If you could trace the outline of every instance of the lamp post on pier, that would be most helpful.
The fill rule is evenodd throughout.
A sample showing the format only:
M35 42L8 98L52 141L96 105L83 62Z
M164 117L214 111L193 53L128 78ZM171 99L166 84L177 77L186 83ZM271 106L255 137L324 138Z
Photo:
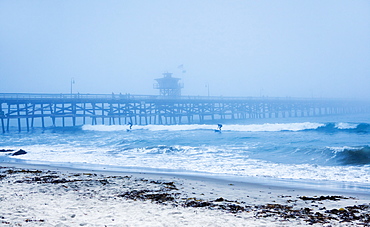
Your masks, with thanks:
M72 96L73 93L73 85L75 82L73 77L71 78L70 87L70 92Z
M210 94L209 83L208 83L204 86L207 87L207 92L209 98L210 96Z

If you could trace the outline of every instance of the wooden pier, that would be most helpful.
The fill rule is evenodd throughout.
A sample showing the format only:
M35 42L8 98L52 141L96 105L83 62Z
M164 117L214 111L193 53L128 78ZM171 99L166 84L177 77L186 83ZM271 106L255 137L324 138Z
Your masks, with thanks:
M86 124L99 125L123 125L131 122L138 125L157 124L198 124L215 121L239 120L253 118L275 118L315 116L365 112L369 112L370 105L349 100L315 99L282 98L224 97L210 97L188 96L173 97L118 94L37 94L13 93L0 93L0 121L2 133L9 131L10 126L16 126L20 132L23 128L28 131L35 127L59 127L74 126Z

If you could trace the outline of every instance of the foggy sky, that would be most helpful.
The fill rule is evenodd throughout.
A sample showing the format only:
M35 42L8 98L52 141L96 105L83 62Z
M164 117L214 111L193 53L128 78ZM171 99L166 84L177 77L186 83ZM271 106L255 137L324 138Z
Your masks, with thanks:
M326 97L370 98L370 0L343 1L339 0L303 0L259 1L245 0L122 0L38 1L0 0L0 92L69 93L71 80L74 77L73 92L86 93L105 93L158 94L158 90L153 89L154 79L162 77L162 72L173 72L173 76L182 78L184 95L207 95L209 86L210 95L221 96Z

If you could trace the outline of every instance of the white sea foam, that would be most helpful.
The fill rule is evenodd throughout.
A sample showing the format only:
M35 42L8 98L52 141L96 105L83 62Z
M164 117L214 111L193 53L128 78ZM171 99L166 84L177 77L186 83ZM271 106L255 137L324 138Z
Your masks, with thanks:
M317 129L318 127L325 126L325 124L319 123L303 122L305 123L290 123L262 124L254 124L242 125L238 124L224 125L222 130L226 131L253 132L258 132L287 131L298 131L310 129ZM211 130L216 129L216 125L197 124L192 125L145 125L143 126L139 125L135 125L132 130L138 130L161 131L175 131L198 130ZM126 131L129 127L122 125L112 125L108 126L104 125L85 125L81 128L84 130L93 131Z
M135 125L132 130L140 130L161 131L183 131L187 130L208 129L213 129L216 127L213 125L203 125L196 124L192 125ZM84 130L95 131L126 131L128 128L128 126L120 125L108 125L110 126L104 125L85 125L81 128Z
M332 150L334 154L345 151L346 150L360 150L364 147L360 146L358 147L352 146L340 146L336 147L325 147L328 149Z
M61 163L65 163L79 167L81 164L86 165L100 165L116 167L143 168L150 168L157 171L178 171L195 172L235 176L258 177L280 179L333 181L342 182L348 182L366 184L370 184L370 166L323 166L311 164L289 164L277 163L249 158L245 153L235 153L237 149L231 150L213 147L202 147L176 146L169 148L159 146L147 148L133 148L118 153L112 154L110 148L85 148L69 146L45 146L35 145L31 146L23 147L30 152L25 155L12 157L12 158L23 159L36 162ZM342 150L346 148L332 148L333 149Z
M315 123L305 122L303 123L291 123L285 124L281 123L271 124L265 123L267 124L260 124L240 125L231 125L230 128L234 131L245 131L256 132L260 131L262 132L283 131L298 131L310 129L316 129L320 127L325 125L320 123Z
M349 123L339 122L341 123L336 123L335 127L339 129L354 129L359 125L354 123Z

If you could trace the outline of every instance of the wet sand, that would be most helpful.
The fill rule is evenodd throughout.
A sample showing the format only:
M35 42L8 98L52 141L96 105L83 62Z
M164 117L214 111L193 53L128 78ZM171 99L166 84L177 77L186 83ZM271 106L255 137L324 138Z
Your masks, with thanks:
M30 165L10 163L0 163L0 224L6 226L295 226L299 225L334 226L370 226L370 195L366 193L354 193L296 188L230 181L192 176L185 176L165 174L133 173L106 171L94 171L39 165Z

